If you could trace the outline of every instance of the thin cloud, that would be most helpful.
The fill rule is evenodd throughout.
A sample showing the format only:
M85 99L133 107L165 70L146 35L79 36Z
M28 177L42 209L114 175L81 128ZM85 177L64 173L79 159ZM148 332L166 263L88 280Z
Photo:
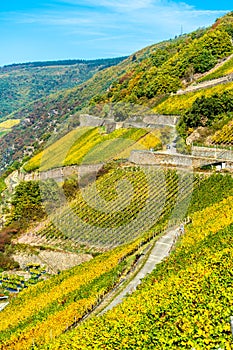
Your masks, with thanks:
M60 0L59 2L64 4L79 5L97 7L102 7L106 8L111 9L117 12L138 10L143 8L147 8L154 4L152 0L133 0L135 1L129 0L121 0L117 1L103 0L99 0L97 5L95 0L88 0L84 1L80 0Z
M124 56L153 43L172 38L182 32L189 32L203 26L208 26L218 17L226 13L226 10L201 10L185 3L166 0L101 0L97 3L93 0L51 0L50 5L36 10L31 8L26 11L0 13L1 26L9 32L13 31L11 43L2 36L1 41L2 52L7 52L8 46L15 47L19 42L23 52L20 56L25 57L27 46L30 54L34 49L36 60L38 53L38 44L33 48L35 34L39 41L43 42L45 60L52 49L52 55L62 56L64 51L69 55L83 57L107 57L106 52L110 52L112 57L119 52ZM18 51L14 51L14 61L17 60ZM45 31L49 34L47 37L43 36ZM61 47L67 48L61 52Z
M225 10L199 10L195 8L195 7L184 2L179 2L167 0L133 0L135 1L129 0L99 0L97 5L96 0L58 0L61 4L65 4L87 6L94 8L99 8L101 7L106 9L110 9L116 12L124 12L137 11L143 9L153 10L164 9L169 9L178 8L189 13L193 12L194 14L198 15L207 15L222 14L228 12Z
M71 15L65 14L62 16L58 14L31 14L23 13L25 14L20 14L20 16L16 15L15 21L18 23L25 24L35 24L48 25L61 26L65 26L86 25L84 26L89 25L94 22L93 21L90 17L80 17L78 13L75 15L69 16Z
M206 23L206 19L220 16L228 12L224 10L199 10L194 7L183 2L178 2L166 0L106 0L99 0L97 5L95 0L57 0L56 3L65 4L76 5L72 12L66 7L52 10L50 6L50 11L44 9L38 12L20 13L12 13L2 14L2 18L11 22L23 24L38 24L52 26L70 27L70 29L79 26L94 28L111 28L118 27L118 30L121 30L122 26L129 27L138 23L147 27L150 25L152 29L156 27L156 23L166 23L172 30L172 24L182 20L188 24L187 30L192 30L192 21L196 25L197 21ZM171 23L166 22L170 17ZM137 31L136 26L133 30Z

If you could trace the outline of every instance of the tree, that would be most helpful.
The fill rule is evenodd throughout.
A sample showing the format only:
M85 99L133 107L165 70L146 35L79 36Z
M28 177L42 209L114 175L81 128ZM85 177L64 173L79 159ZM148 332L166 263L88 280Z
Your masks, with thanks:
M44 208L42 204L42 200L40 191L39 182L37 181L27 181L29 182L22 181L16 188L11 202L12 206L10 216L8 221L8 225L15 222L19 222L21 227L26 227L31 222L42 218L45 216L45 212Z

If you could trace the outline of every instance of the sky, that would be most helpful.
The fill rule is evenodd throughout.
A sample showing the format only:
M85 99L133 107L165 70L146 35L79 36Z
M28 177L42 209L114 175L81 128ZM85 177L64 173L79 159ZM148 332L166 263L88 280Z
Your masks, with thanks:
M213 23L215 19L232 10L229 4L230 0L186 0L182 1L168 0L49 0L1 0L0 9L0 66L16 63L65 59L90 59L123 56L128 55L144 47L160 41L172 38L182 33L187 33L201 27L205 27Z

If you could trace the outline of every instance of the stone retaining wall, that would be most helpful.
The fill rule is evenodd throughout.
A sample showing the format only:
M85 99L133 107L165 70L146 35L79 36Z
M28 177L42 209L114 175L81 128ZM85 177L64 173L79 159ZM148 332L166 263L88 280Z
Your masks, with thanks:
M179 95L197 91L201 89L213 87L218 85L227 83L233 81L233 74L231 74L229 75L208 81L199 83L200 84L190 86L185 89L186 90L178 90L176 94Z
M82 114L84 115L80 115L80 127L88 126L97 127L105 126L107 131L107 132L111 132L116 129L133 127L138 128L154 128L160 126L168 126L175 127L178 121L179 117L178 115L152 115L138 116L132 117L123 122L116 122L112 119L105 119L90 115L86 114Z
M193 146L192 149L192 154L193 156L210 158L214 158L233 161L233 151L225 149L212 148L206 147Z
M187 155L179 154L172 154L159 152L141 151L132 151L129 158L130 162L140 165L155 165L172 166L183 167L194 168L198 168L205 165L210 165L220 163L226 163L225 166L227 168L232 169L233 165L233 161L224 161L220 159L199 157Z
M37 172L30 174L20 174L20 179L25 181L36 180L44 180L52 178L58 182L64 181L64 179L69 177L73 175L78 175L78 177L82 177L86 175L93 174L95 174L102 168L103 164L95 164L93 165L78 165L62 167L61 168L57 168L42 172Z

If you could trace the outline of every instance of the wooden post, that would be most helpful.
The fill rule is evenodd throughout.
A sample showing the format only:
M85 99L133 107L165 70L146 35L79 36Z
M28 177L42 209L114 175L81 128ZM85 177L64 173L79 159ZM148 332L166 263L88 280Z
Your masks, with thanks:
M231 331L233 337L233 316L230 316L230 319Z

